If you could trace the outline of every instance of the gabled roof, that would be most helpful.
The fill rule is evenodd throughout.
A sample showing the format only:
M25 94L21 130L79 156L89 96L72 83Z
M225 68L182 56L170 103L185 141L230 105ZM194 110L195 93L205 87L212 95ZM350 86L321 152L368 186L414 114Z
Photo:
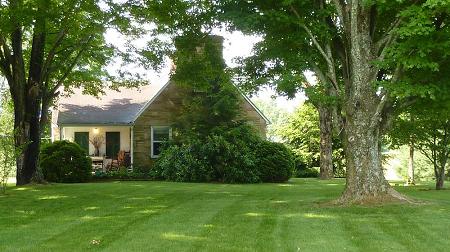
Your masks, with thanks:
M75 90L73 95L69 97L61 97L59 103L59 110L57 122L58 125L132 125L139 117L154 101L166 88L172 82L170 81L161 86L153 84L136 89L120 88L119 92L111 90L106 91L104 95L102 95L97 98L89 95L83 94L81 89ZM249 98L240 92L243 97L268 124L270 123L266 116L261 112Z
M104 95L102 95L97 98L90 95L83 94L81 89L77 89L70 97L61 97L59 102L58 125L129 125L133 123L141 110L148 102L158 95L162 85L156 85L152 84L150 85L141 87L138 89L120 88L119 92L111 90L106 91Z

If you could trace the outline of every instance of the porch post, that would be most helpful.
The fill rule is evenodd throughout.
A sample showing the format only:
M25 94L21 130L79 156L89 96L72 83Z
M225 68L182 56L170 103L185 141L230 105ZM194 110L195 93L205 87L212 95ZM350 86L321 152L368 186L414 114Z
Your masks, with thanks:
M134 126L133 124L130 128L130 159L131 167L133 170L134 158Z

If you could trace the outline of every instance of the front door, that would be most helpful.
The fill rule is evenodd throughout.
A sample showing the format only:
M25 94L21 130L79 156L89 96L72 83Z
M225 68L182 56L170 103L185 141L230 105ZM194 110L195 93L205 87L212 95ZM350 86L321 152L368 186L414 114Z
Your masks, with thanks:
M120 150L120 132L106 132L106 156L110 158L117 159L118 153Z
M75 132L74 137L75 143L77 143L84 151L85 149L86 154L90 153L89 152L89 132Z

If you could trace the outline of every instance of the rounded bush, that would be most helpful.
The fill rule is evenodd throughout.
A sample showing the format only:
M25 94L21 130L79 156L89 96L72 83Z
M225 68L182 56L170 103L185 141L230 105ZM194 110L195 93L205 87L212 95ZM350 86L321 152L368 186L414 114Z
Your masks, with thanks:
M44 177L47 181L52 182L75 183L88 181L92 175L92 166L91 159L87 157L84 150L80 146L75 143L64 141L58 141L53 143L46 145L41 149L40 160L40 166L42 169Z
M295 164L294 158L292 153L286 146L281 143L277 143L266 141L261 141L257 148L257 166L260 173L260 179L264 182L285 182L290 179L292 175L294 170Z

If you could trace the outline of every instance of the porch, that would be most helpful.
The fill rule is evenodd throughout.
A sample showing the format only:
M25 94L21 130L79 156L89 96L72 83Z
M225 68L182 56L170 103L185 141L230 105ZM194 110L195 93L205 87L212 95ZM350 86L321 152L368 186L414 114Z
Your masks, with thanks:
M83 126L72 125L68 126L59 126L59 136L61 140L65 140L75 142L83 148L93 161L93 168L96 169L105 171L107 167L110 167L119 157L119 153L128 155L130 160L128 162L131 167L133 162L132 145L132 140L133 126L109 126L95 125Z

